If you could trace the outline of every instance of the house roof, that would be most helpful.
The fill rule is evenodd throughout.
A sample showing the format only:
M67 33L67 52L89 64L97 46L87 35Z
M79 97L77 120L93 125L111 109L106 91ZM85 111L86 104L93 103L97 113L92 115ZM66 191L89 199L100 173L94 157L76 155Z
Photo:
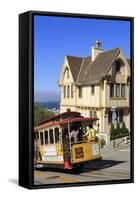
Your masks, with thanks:
M94 61L91 61L91 57L89 60L89 57L85 59L84 63L78 78L77 80L77 84L89 84L96 83L100 82L101 78L105 76L110 68L114 59L115 59L118 54L120 50L119 48L116 48L109 51L105 52L99 54Z
M70 56L66 56L69 64L70 68L74 81L75 82L76 82L79 71L82 63L83 59L82 57Z
M102 78L105 77L113 62L115 58L116 58L120 51L120 48L115 48L113 49L99 54L94 61L91 60L91 56L83 58L81 57L69 56L65 56L67 57L70 68L74 81L77 85L90 84L95 83L99 83Z

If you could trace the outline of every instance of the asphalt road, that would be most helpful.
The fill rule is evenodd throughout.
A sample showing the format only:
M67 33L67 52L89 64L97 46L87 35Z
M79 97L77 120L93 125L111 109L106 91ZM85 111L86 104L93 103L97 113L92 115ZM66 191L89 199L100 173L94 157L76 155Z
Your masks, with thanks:
M35 185L48 184L67 183L90 182L98 181L111 180L119 180L130 179L130 147L126 147L118 150L109 150L109 149L103 152L102 151L103 160L99 161L94 161L89 164L84 166L84 168L80 171L74 171L68 172L70 173L60 170L54 169L35 170L34 173L34 183Z

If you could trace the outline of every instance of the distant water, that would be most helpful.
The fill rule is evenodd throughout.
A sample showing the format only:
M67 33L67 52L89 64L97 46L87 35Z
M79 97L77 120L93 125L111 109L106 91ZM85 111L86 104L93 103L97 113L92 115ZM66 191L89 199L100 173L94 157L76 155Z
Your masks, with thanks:
M59 110L60 106L60 104L59 106L60 102L37 102L34 104L37 104L44 108L45 109L50 109L53 110L51 109L58 110Z

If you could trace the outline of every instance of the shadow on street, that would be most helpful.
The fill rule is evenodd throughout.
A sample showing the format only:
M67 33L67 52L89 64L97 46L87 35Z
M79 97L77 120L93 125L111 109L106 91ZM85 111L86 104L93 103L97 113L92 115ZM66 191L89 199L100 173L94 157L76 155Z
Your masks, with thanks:
M74 174L76 175L86 172L90 172L99 170L106 169L110 167L112 167L119 164L126 162L127 161L123 161L109 160L100 160L98 161L94 161L90 162L87 164L86 164L82 167L77 168L69 170L62 169L50 168L41 168L36 170L41 171L49 171L58 172L70 174Z

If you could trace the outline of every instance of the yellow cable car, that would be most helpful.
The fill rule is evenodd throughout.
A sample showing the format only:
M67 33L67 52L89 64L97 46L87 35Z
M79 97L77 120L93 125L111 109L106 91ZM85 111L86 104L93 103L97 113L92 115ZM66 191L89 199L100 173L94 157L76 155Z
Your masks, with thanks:
M82 165L90 161L97 159L102 159L100 151L100 143L98 138L94 138L89 141L84 137L87 131L87 127L95 121L99 119L95 118L83 118L79 112L66 112L55 116L47 120L43 121L37 126L34 129L34 160L35 166L48 167L60 168L67 169L71 169Z

